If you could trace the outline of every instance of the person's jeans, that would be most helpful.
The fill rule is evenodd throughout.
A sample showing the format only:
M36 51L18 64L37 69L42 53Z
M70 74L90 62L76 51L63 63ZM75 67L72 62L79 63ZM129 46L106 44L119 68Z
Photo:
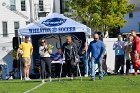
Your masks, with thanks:
M98 59L98 60L93 57L92 56L91 62L92 66L91 77L93 79L95 79L95 72L96 62L98 65L98 69L99 75L99 79L102 79L103 77L102 64L102 59Z
M88 74L91 75L92 71L92 66L91 59L89 59L88 62L88 67L89 71L88 69Z
M84 68L84 73L87 75L91 75L91 60L87 60L87 59L86 55L83 56Z
M86 55L83 56L84 68L84 72L87 76L88 74L88 64L87 60Z

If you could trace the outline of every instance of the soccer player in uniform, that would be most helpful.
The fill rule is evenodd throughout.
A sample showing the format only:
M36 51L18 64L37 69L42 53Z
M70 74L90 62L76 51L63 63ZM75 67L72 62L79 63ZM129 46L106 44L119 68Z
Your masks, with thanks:
M136 34L136 30L131 30L131 35L133 36L132 45L131 59L134 67L135 73L134 71L134 75L138 75L137 74L138 67L140 67L140 39Z

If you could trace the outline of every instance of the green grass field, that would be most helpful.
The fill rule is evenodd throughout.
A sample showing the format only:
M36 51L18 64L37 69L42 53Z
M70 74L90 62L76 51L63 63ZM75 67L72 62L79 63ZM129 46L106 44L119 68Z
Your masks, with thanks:
M90 78L83 78L82 82L79 77L75 78L76 79L72 81L66 78L63 78L60 82L58 81L60 80L56 79L51 82L47 82L43 85L34 90L28 93L140 93L140 75L136 76L131 75L129 76L115 76L111 75L113 76L105 76L103 80L99 80L97 76L95 81L91 81ZM19 80L1 80L0 83L0 93L22 93L33 88L38 85L41 84L41 80L33 80L29 81Z

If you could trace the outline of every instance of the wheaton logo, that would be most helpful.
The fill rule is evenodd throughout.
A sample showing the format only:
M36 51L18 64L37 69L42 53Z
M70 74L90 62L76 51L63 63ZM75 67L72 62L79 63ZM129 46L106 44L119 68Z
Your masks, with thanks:
M50 27L57 26L59 26L66 22L67 19L57 18L50 18L52 19L48 19L42 22L42 24L43 24Z

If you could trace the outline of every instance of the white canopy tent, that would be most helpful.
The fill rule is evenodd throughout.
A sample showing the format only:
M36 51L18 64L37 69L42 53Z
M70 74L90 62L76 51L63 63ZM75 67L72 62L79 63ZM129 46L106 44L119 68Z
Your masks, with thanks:
M53 13L51 14L50 14L46 17L39 20L28 25L24 27L19 28L18 34L19 36L23 35L21 36L26 35L32 35L47 34L63 33L83 32L87 35L90 35L91 33L91 29L85 25L84 25L73 20L69 18L64 16L64 15L57 13Z
M50 14L46 17L39 20L28 25L24 27L19 28L18 33L19 36L27 36L25 35L33 36L32 39L32 44L33 42L35 52L33 53L36 53L35 56L37 53L39 51L35 51L38 50L38 45L34 45L34 44L38 44L37 43L38 38L43 37L41 36L46 35L48 37L49 35L53 35L56 36L61 34L61 39L60 39L58 37L57 41L58 39L60 40L58 41L63 40L64 40L64 37L63 36L67 34L76 34L76 32L79 36L78 37L83 39L85 37L86 41L87 39L91 34L91 29L85 25L84 25L73 20L69 18L64 16L64 15L57 13L52 13ZM55 39L51 38L51 41L47 40L47 42L53 45L55 45L54 42L55 44ZM34 57L34 60L39 59L36 57ZM84 35L81 34L85 33L84 34ZM63 41L60 43L61 44ZM54 49L53 51L55 51Z

